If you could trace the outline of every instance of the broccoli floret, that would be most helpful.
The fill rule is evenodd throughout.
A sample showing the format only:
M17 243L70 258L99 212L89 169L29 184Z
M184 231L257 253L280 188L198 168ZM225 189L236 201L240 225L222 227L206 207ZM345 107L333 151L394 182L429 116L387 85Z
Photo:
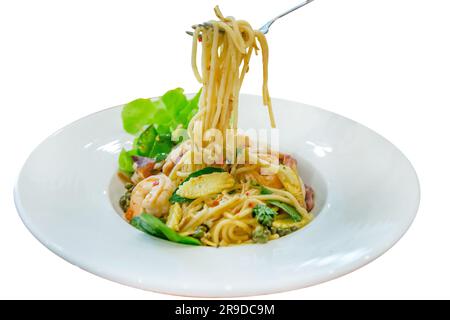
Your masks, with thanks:
M268 242L269 238L271 234L267 227L259 226L258 225L252 233L252 240L256 243L264 243Z
M277 214L274 210L265 205L259 204L253 210L253 215L261 225L268 227L270 227L271 226L274 219Z

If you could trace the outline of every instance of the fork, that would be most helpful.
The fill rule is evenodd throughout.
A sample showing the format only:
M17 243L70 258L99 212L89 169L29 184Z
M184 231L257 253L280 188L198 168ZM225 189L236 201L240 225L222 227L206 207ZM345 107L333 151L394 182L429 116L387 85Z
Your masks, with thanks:
M307 0L303 2L292 8L281 14L270 20L265 24L261 27L259 29L263 34L267 34L271 26L275 21L292 12L308 4L314 0Z
M258 28L260 29L258 30L264 34L267 34L272 24L279 19L292 12L312 2L314 0L307 0L284 12L265 23L262 27ZM186 31L187 34L192 36L194 32L188 31ZM207 22L202 24L204 26L209 26L209 22L208 24ZM194 28L198 26L197 25L192 27Z

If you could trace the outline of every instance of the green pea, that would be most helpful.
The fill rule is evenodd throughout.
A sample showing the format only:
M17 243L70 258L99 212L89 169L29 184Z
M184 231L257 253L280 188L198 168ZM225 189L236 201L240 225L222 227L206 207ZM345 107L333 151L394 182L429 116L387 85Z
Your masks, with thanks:
M123 195L119 200L119 205L124 212L127 211L128 208L130 204L130 198L125 195Z
M208 228L204 225L200 225L202 226L197 227L193 234L191 236L198 239L201 239L205 234L208 230Z
M126 183L125 185L125 189L130 190L132 190L134 187L135 186L131 183Z

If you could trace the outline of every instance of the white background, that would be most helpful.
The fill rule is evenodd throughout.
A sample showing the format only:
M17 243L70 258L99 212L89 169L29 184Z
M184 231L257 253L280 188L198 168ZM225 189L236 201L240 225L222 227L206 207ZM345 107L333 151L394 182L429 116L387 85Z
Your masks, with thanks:
M316 0L310 5L274 24L268 36L271 51L270 86L272 96L294 100L318 106L351 118L377 131L399 147L415 166L421 183L421 205L415 222L401 241L380 258L363 268L336 280L305 289L260 297L277 299L344 298L450 298L450 183L450 127L449 123L450 89L450 2L445 0ZM174 297L134 289L108 281L83 271L59 258L34 239L24 226L16 213L12 195L15 179L27 156L37 144L59 128L90 113L140 97L157 96L178 85L191 92L199 89L190 70L190 38L183 33L191 24L211 19L213 5L218 3L225 14L244 18L257 27L276 13L296 4L296 0L269 1L255 0L99 1L30 1L1 1L0 8L0 133L1 138L0 227L0 298L97 298L170 299ZM242 91L250 93L260 93L260 66L255 62ZM380 209L389 203L389 199L380 199Z

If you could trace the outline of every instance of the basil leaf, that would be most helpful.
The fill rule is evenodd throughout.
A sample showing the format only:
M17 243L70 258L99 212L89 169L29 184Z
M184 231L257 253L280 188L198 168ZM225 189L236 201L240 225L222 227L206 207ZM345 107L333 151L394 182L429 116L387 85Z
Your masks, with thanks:
M157 135L158 134L156 130L153 125L150 125L147 129L142 132L135 140L134 145L137 150L138 155L146 157L148 157L154 146Z
M154 216L149 214L144 213L139 216L132 218L131 224L140 230L146 233L156 237L168 240L173 242L190 245L201 245L201 243L198 239L188 236L183 236L178 233L166 225L161 220Z
M265 195L272 194L273 192L266 188L267 187L261 186L260 189L260 193L261 195Z
M171 135L169 134L164 134L156 136L153 147L149 153L149 157L154 158L158 161L165 159L172 149L174 145L171 139Z
M287 213L293 221L297 222L301 221L302 217L297 211L295 208L283 202L282 202L275 200L269 200L267 202L281 209Z

